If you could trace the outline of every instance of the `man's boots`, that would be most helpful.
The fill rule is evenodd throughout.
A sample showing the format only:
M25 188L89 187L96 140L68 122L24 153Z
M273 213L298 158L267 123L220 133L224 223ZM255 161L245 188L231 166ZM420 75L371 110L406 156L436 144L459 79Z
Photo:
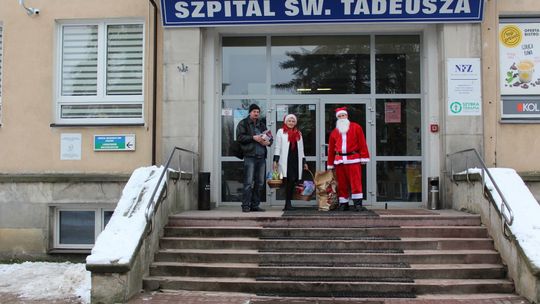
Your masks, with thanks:
M290 200L286 200L284 208L283 207L282 211L293 210L293 208Z
M363 207L362 204L362 199L353 199L354 205L354 211L358 212L361 211L367 211L367 208Z

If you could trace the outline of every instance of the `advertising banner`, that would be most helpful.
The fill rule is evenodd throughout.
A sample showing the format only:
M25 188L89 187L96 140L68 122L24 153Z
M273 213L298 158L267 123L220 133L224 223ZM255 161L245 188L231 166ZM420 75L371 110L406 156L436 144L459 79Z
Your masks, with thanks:
M512 98L507 98L502 100L502 116L503 120L533 120L537 121L540 117L540 99L522 98L522 99L514 97Z
M161 0L161 6L163 25L167 27L183 27L187 26L196 27L224 25L321 23L379 22L418 22L422 23L465 22L481 22L483 17L483 8L484 0L278 0L206 0L202 1L188 0Z
M499 25L500 75L501 95L540 95L540 23L531 23L509 24L503 23Z

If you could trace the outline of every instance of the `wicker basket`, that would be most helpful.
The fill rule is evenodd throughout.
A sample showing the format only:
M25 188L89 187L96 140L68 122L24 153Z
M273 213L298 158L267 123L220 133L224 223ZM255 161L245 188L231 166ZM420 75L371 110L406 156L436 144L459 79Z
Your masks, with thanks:
M280 188L283 183L284 182L280 179L281 180L267 180L267 183L270 188Z

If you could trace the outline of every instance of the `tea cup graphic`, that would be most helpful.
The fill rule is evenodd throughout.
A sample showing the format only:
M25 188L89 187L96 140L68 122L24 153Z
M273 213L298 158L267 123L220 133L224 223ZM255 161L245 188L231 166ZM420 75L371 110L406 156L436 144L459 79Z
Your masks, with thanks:
M534 62L530 60L521 60L517 65L519 80L524 83L530 82L532 79L534 71Z

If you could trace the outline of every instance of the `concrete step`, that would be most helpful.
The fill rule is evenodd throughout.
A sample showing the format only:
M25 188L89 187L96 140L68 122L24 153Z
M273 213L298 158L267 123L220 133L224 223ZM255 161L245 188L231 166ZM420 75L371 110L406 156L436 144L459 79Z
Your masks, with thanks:
M453 294L476 293L511 293L515 290L512 282L504 279L421 279L406 283L381 282L373 281L368 282L350 281L291 281L287 280L281 281L258 281L253 278L225 277L152 276L144 279L143 285L147 290L166 289L173 289L214 291L245 292L260 294L278 294L282 296L293 295L330 297L344 295L359 297L376 297L401 298L424 294Z
M363 298L309 297L257 296L250 293L243 293L204 291L170 290L161 290L161 292L146 292L135 295L134 299L128 302L129 304L152 303L197 303L201 302L208 303L239 303L262 304L330 304L423 304L431 303L446 304L528 304L531 303L524 298L513 294L494 293L472 294L431 294L419 295L415 298L404 299L388 298Z
M253 263L205 263L154 262L150 268L150 276L183 276L212 277L273 277L278 279L283 277L300 278L322 278L343 281L347 278L364 277L368 280L375 281L390 278L419 279L501 279L506 277L506 268L499 264L447 264L443 265L433 264L382 263L344 263L321 265L306 263L282 263L264 265Z
M452 211L431 212L424 210L392 211L380 211L376 213L311 214L304 216L284 216L276 212L240 214L242 213L187 213L170 217L148 277L144 279L144 287L149 290L186 290L216 292L225 291L284 297L359 298L412 298L424 295L443 298L464 294L511 294L514 290L513 283L506 279L506 271L485 227L481 226L480 216Z
M155 261L164 262L209 263L217 262L230 263L296 263L300 262L309 263L318 263L323 262L338 263L342 262L357 263L399 263L422 264L452 264L481 263L496 264L501 262L499 254L493 250L406 250L402 253L382 253L377 255L370 253L338 253L326 252L322 253L310 252L299 253L281 252L276 253L266 252L250 249L160 249L156 255Z
M279 217L263 216L251 217L243 216L213 217L174 215L169 218L168 226L183 227L237 227L296 228L314 227L325 228L377 227L416 226L480 226L481 223L479 215L467 214L460 214L458 215L392 215L370 216L317 216Z
M261 227L183 227L165 226L164 236L169 237L234 237L293 238L322 238L345 237L365 237L369 236L390 237L414 237L418 238L425 237L454 238L488 238L487 229L481 226L419 226L393 227L340 228L268 228L264 229Z
M365 240L361 239L349 240L300 240L296 239L274 240L263 240L256 238L241 237L221 238L209 238L163 237L160 241L160 248L179 249L256 249L264 251L268 251L281 252L286 251L295 252L299 251L322 252L336 251L351 252L365 250L447 250L452 249L456 250L465 249L479 250L480 249L493 249L493 243L492 239L486 238L470 238L466 239L458 238L403 238L400 240L373 240L369 239Z

